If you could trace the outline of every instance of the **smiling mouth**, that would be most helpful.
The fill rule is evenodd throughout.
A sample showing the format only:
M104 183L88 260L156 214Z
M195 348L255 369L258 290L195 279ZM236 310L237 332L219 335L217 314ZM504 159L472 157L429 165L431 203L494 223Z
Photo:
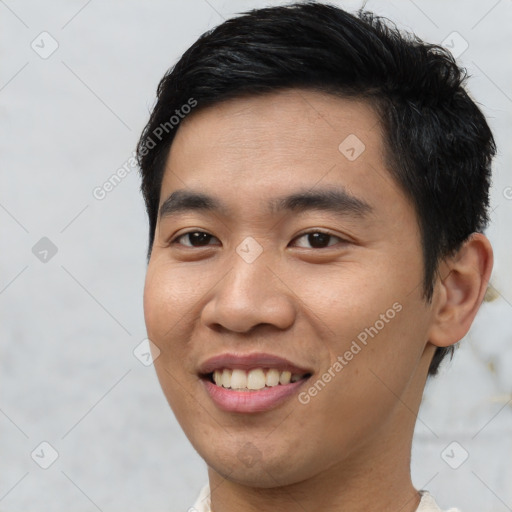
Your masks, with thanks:
M205 379L219 387L236 391L247 392L256 391L279 386L283 386L303 380L307 380L311 375L310 373L293 373L287 370L281 371L275 368L254 368L250 370L224 368L202 375Z

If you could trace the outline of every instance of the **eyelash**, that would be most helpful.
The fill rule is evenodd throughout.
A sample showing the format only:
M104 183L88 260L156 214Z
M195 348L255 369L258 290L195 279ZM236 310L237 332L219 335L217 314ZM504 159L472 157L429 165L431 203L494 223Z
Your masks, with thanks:
M332 238L337 238L341 242L347 242L342 238L326 231L315 229L300 234L296 236L293 240L299 239L307 235L319 233L328 236ZM196 230L190 230L192 231L185 232L179 235L170 241L169 245L175 244L182 245L177 242L180 238L184 237L193 233L199 233L208 235L217 238L204 231ZM205 248L210 246L210 244L205 245L196 247L191 245L189 246L183 246L192 249L200 249ZM315 250L320 250L329 248L336 244L327 245L327 247L317 248L312 247L311 249Z

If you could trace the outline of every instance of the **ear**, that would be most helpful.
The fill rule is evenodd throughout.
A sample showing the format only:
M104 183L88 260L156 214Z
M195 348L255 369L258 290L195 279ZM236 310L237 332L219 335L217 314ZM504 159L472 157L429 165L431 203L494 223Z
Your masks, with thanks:
M485 294L493 266L493 252L489 241L482 233L473 233L454 256L447 258L440 264L438 277L434 287L433 310L433 318L429 333L429 340L431 344L440 347L447 347L460 341L468 332Z

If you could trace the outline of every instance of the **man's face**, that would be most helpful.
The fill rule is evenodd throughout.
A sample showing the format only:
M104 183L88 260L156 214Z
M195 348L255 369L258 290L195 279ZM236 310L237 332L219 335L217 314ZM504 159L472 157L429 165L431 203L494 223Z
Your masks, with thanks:
M144 301L148 337L162 350L154 365L166 397L190 442L214 471L235 481L265 488L301 481L329 470L353 467L365 452L368 458L393 449L407 449L433 348L427 341L433 313L422 297L423 267L420 236L414 210L385 167L382 134L377 115L366 103L338 98L318 92L298 90L228 101L194 113L180 126L169 154L160 196L161 213L147 273ZM170 195L178 191L208 196L222 207L212 209L204 202ZM228 386L255 387L259 390L232 389Z

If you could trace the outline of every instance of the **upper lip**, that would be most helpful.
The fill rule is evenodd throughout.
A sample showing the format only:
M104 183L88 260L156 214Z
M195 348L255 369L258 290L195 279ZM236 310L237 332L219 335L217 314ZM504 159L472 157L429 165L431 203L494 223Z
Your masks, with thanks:
M234 369L242 369L247 371L256 368L274 368L283 371L289 371L293 374L303 374L312 373L312 370L298 365L285 358L266 353L251 353L245 354L227 353L223 353L216 356L212 357L201 363L198 370L199 374L206 375L216 370L220 370L225 368Z

